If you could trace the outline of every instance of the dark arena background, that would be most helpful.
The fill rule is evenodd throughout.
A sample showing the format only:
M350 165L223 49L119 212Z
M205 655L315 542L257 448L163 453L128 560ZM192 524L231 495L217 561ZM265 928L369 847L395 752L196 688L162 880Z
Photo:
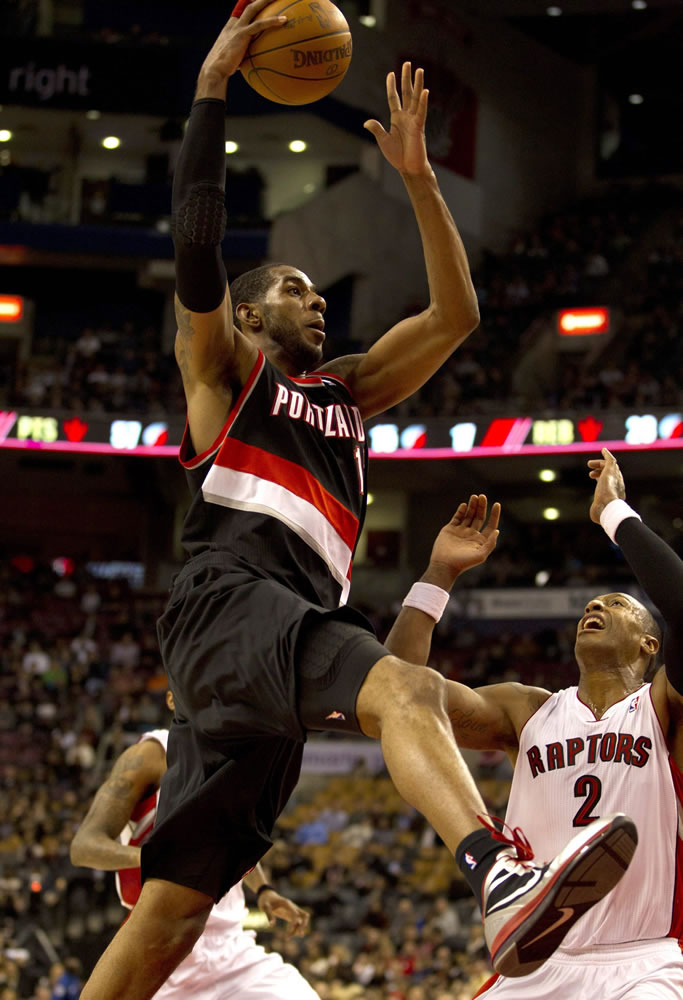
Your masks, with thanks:
M361 125L369 117L387 121L384 75L407 58L424 67L431 98L427 128L430 157L469 254L482 324L419 394L370 423L369 508L354 570L351 598L385 635L411 582L424 570L434 536L462 499L477 491L503 503L501 541L488 562L460 579L435 637L430 665L471 685L512 678L554 689L574 683L573 633L587 598L610 589L638 592L618 550L587 517L592 489L585 462L607 444L622 465L630 503L679 553L683 553L683 191L682 88L683 6L659 0L419 0L339 0L354 37L349 74L330 97L299 109L268 103L236 76L230 82L226 136L228 233L222 246L229 277L269 259L290 261L307 272L327 299L327 356L361 351L400 318L423 308L428 296L418 232L401 184ZM73 998L123 918L112 875L70 865L69 842L114 759L145 730L168 724L154 623L183 556L178 538L189 495L176 455L184 424L184 399L175 363L170 185L199 64L230 10L214 0L5 0L0 15L0 575L0 1000ZM392 790L377 744L360 739L313 738L307 743L302 780L280 823L266 866L278 889L312 912L311 933L300 940L269 929L247 893L260 943L294 962L324 1000L466 1000L490 975L478 912L452 859L429 825ZM466 754L492 815L504 816L512 769L503 754Z

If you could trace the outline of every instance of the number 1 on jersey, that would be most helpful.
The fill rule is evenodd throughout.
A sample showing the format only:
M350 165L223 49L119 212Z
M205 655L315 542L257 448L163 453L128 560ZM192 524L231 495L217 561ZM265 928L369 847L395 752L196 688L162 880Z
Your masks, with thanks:
M365 492L364 473L364 467L363 458L360 446L356 445L354 449L354 458L356 463L358 475L359 492L362 496Z

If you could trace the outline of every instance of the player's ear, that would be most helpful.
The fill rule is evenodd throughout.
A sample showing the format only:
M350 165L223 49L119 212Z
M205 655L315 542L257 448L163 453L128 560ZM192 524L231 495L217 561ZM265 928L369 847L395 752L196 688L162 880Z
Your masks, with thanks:
M239 322L250 329L255 330L261 327L262 320L261 313L257 304L241 303L236 306L236 314Z
M650 656L654 656L658 651L660 647L660 643L656 637L646 634L644 634L641 639L641 648Z

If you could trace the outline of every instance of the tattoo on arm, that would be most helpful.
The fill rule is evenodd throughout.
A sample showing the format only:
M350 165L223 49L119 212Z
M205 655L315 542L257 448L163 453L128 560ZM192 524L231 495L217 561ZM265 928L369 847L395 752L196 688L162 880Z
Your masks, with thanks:
M456 707L449 715L453 728L463 732L475 733L483 735L488 731L488 727L486 723L482 722L475 717L475 708L466 712Z
M99 789L87 818L94 821L94 825L116 837L129 820L132 807L140 796L140 790L134 773L149 765L142 752L126 754L116 762L110 776Z

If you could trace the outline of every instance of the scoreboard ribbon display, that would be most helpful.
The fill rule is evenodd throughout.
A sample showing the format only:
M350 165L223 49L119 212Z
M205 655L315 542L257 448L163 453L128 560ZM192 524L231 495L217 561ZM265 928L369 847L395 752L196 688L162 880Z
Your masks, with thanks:
M566 452L591 452L605 446L613 450L653 448L683 448L683 414L659 410L650 412L617 411L563 414L552 417L527 415L428 420L423 423L371 421L367 429L371 457L379 459L443 459L461 457L509 456ZM75 413L21 410L0 412L0 448L24 449L37 451L169 456L177 455L185 424L184 417L173 416L167 420L141 419L129 415L115 416L98 413Z

